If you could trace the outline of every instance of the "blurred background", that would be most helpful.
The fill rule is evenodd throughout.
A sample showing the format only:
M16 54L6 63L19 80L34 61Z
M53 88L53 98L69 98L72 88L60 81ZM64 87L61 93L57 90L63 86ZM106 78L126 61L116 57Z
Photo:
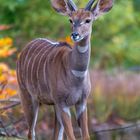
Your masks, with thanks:
M140 0L115 0L113 9L107 14L98 19L93 25L93 31L91 41L92 47L90 68L90 72L92 84L92 91L88 102L89 124L91 139L96 140L140 140L140 59ZM71 31L69 22L67 17L61 16L54 11L51 6L50 1L34 0L0 0L0 140L5 140L8 136L10 140L16 140L16 138L25 138L27 131L27 126L23 114L18 96L18 88L15 69L16 65L16 61L20 52L27 43L33 39L39 37L49 38L56 40L65 41L72 44L70 37ZM50 135L52 135L52 130L54 126L54 116L52 107L43 106L40 111L40 115L38 120L37 131L39 140L43 140L50 139ZM75 120L75 112L72 108L74 126L77 139L80 135L78 126ZM79 7L84 7L88 0L74 0Z

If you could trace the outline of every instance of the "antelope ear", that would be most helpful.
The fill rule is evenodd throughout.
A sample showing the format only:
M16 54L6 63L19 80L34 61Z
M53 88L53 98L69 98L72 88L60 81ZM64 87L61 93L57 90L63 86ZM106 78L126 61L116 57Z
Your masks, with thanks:
M51 0L52 6L55 10L56 11L61 14L63 15L67 15L72 11L76 10L76 5L70 0L71 1L63 0Z
M111 10L113 6L113 0L98 0L98 1L94 8L91 10L93 14L94 18L95 19L96 19L101 15Z

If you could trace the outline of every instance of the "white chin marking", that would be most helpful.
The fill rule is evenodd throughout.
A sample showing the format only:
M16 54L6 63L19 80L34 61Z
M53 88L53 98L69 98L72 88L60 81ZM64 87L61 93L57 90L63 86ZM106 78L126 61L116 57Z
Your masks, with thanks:
M80 42L83 38L82 36L80 39L80 36L77 40L76 38L76 42Z
M81 39L79 35L78 37L74 39L72 36L71 38L74 42L78 42L82 40L83 38L82 36Z
M76 40L79 40L81 38L78 36L77 35Z

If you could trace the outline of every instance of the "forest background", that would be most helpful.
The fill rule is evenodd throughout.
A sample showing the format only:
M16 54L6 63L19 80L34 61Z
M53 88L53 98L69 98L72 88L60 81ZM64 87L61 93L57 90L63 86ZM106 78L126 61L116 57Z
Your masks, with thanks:
M140 0L115 0L113 9L107 14L98 19L93 25L93 31L91 39L92 48L91 55L90 72L92 84L92 92L88 102L90 131L93 133L100 127L104 129L104 124L108 128L125 125L138 121L140 117L140 85L139 87L140 79L140 6ZM56 40L65 41L71 44L73 43L70 38L71 30L68 18L57 14L51 7L50 1L34 0L0 0L0 114L0 136L2 135L7 136L8 132L10 136L18 134L25 136L27 126L26 125L23 117L23 112L19 104L18 91L18 87L16 77L16 61L21 51L26 44L33 39L42 37ZM49 135L53 126L53 121L47 121L49 120L53 120L53 109L51 108L47 109L44 107L40 116L39 126L38 126L40 137L44 136L44 131L47 131ZM79 7L84 7L89 0L74 0ZM19 126L23 126L24 129L20 131ZM18 119L20 123L15 124ZM12 113L14 118L10 118ZM117 133L116 137L121 136ZM43 125L46 120L46 126ZM44 114L48 116L46 119ZM135 137L139 137L136 134ZM45 113L43 113L45 109ZM112 133L110 137L112 137Z

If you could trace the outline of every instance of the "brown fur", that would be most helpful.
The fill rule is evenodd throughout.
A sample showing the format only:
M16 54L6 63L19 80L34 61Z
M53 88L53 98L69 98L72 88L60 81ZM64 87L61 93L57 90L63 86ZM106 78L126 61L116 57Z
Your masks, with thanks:
M68 116L69 115L64 112L62 112L62 116L63 120L62 118L65 130L68 140L76 140L74 134L72 125L71 118Z
M76 139L73 132L72 124L70 116L70 112L69 108L75 104L76 109L77 119L79 123L82 130L82 136L84 140L89 140L89 137L87 121L87 111L86 107L87 101L90 91L90 80L89 76L88 69L90 58L90 39L92 28L92 23L97 16L104 12L108 11L112 6L112 0L106 0L104 4L103 0L99 1L95 8L90 11L83 9L76 10L71 2L68 4L63 0L52 0L52 5L56 11L62 14L67 15L71 18L72 22L72 26L73 32L78 32L79 36L81 36L80 40L74 43L74 47L71 47L69 44L60 42L53 42L49 40L45 39L38 39L34 40L27 45L23 50L17 62L17 77L19 85L20 91L20 95L22 104L27 121L29 129L28 136L29 140L36 140L35 131L39 107L40 104L54 105L56 119L55 123L54 140L63 140L63 126L67 137L70 140L74 140ZM90 20L90 23L85 21Z
M87 110L85 110L81 115L78 121L79 121L79 124L82 129L83 139L85 140L89 140L90 138L88 131L88 125L87 127L88 121L87 114Z
M58 12L59 12L63 13L67 11L66 2L65 4L64 0L53 0L52 3L53 8Z

